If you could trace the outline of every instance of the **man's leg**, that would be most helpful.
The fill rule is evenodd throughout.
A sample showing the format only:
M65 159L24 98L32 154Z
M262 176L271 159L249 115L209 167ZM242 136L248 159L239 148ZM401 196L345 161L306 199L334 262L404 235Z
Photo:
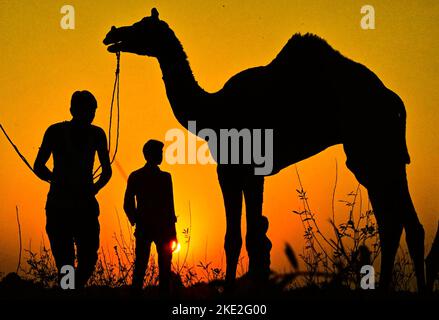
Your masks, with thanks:
M151 241L146 239L140 235L136 231L136 241L135 256L135 260L133 274L132 287L138 289L142 289L145 275L148 264L149 257L150 253Z
M76 273L76 284L78 288L84 287L89 279L93 274L98 257L100 224L99 226L98 216L93 216L78 220L75 232L75 241L77 249L77 261L78 261Z
M48 236L52 253L59 273L64 265L69 265L74 266L75 255L73 235L71 231L71 227L66 220L59 217L64 217L65 212L62 212L51 209L47 209L46 231Z
M159 276L159 283L160 291L164 294L168 294L170 291L171 266L172 256L172 252L171 245L170 241L158 241L156 243L158 254Z

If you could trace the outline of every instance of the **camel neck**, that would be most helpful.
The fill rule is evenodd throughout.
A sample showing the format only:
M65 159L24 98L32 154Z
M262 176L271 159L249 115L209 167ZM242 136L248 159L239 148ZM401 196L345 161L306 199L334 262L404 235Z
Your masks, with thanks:
M197 120L196 117L195 111L207 106L203 106L205 98L207 94L199 85L194 77L185 53L177 39L175 39L176 42L172 50L167 50L167 52L158 57L163 76L163 80L166 88L166 92L175 116L180 123L186 127L189 120Z

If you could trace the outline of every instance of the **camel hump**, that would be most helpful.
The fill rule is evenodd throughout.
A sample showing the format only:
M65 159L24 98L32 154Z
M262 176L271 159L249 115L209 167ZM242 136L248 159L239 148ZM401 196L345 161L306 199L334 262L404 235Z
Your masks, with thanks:
M279 63L281 64L293 61L298 62L303 62L303 60L313 60L321 62L331 58L345 58L338 51L334 49L322 38L314 34L308 33L304 34L296 33L290 39L273 61L273 65Z

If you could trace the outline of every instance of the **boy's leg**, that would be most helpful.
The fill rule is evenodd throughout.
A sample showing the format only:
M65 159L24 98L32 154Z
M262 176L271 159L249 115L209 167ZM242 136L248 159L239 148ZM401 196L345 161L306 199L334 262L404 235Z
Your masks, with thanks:
M135 260L133 274L133 279L132 284L133 288L139 289L143 288L144 277L147 269L150 252L151 242L150 240L146 239L141 235L136 232L136 237Z
M169 293L170 289L171 268L172 254L171 242L162 240L157 242L156 241L158 254L159 274L159 285L161 293Z

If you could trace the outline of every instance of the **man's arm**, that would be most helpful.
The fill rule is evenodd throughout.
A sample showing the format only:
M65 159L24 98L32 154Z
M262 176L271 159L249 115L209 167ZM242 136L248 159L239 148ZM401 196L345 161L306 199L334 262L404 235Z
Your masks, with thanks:
M99 160L102 168L102 172L98 180L94 185L95 189L95 194L97 194L109 181L112 175L112 170L109 155L107 148L107 141L105 133L102 129L99 129L99 132L97 144L97 151Z
M44 181L51 182L53 174L46 165L46 164L49 159L52 152L52 147L51 142L52 136L50 128L46 130L43 141L37 155L36 159L34 163L34 172L40 179Z
M133 182L133 178L131 174L128 179L127 187L125 192L124 201L124 210L132 226L134 226L135 223L136 211L135 192Z

